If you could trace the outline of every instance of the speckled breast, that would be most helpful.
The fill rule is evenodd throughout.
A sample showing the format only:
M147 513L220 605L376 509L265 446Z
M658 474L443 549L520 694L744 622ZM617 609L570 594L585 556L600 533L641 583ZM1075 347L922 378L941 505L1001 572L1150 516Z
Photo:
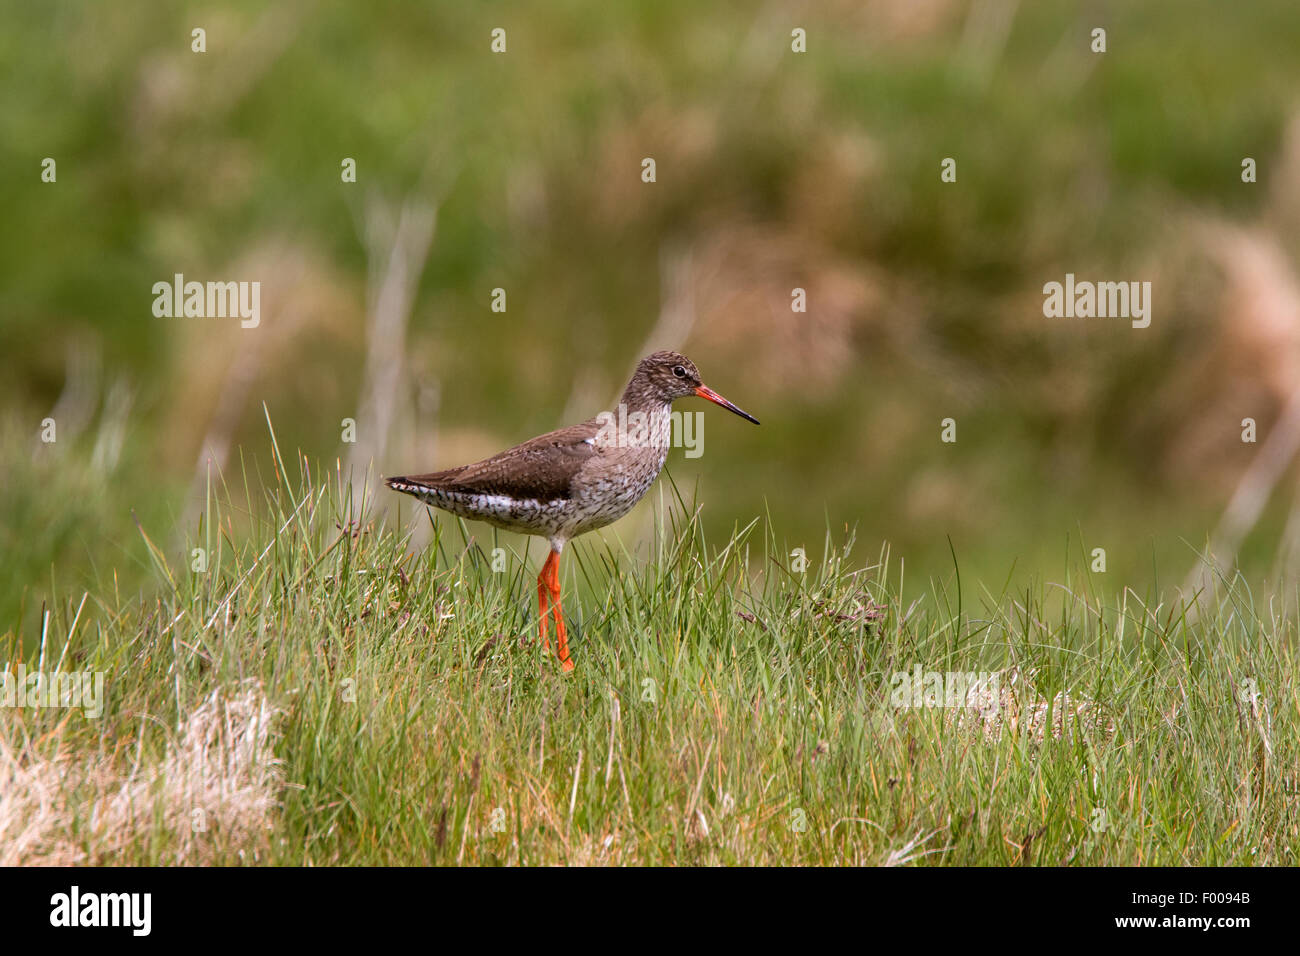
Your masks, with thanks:
M636 454L627 453L603 456L576 477L571 491L574 508L570 521L562 530L570 537L602 527L626 515L647 492L661 471L669 449L665 446L636 449Z

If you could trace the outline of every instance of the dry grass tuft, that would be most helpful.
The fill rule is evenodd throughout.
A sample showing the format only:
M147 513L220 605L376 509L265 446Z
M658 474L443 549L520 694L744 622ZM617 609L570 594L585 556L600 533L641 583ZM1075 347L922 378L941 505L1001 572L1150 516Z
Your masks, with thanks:
M0 738L0 865L63 865L111 862L138 841L159 837L168 849L158 862L192 864L212 862L231 854L255 854L265 846L283 773L273 750L276 710L266 699L258 682L249 680L238 686L232 697L215 690L182 722L160 762L123 769L105 754L70 757L60 728L51 758L38 755L29 744L15 747L10 726Z

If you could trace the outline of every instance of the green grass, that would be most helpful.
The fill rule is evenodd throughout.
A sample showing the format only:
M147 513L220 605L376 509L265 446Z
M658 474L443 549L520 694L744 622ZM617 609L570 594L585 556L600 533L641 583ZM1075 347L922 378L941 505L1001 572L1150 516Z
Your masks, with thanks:
M253 513L234 513L218 485L183 560L140 531L157 583L147 596L116 593L109 578L89 597L65 595L51 602L43 640L7 635L7 660L106 673L105 713L97 721L60 709L0 710L10 774L58 760L61 794L20 857L128 863L413 864L889 864L1017 865L1295 864L1297 843L1296 615L1292 599L1252 595L1243 580L1220 581L1193 606L1104 587L1105 575L1075 574L1053 583L1015 578L988 589L954 574L918 589L885 550L873 564L855 564L853 540L824 544L801 574L766 520L753 520L725 541L707 541L697 515L666 481L656 486L656 536L640 555L593 537L571 544L561 571L577 669L567 676L535 646L534 560L507 549L504 571L494 572L491 535L437 515L432 545L411 554L408 537L349 500L347 477L279 459L270 492ZM232 700L248 688L278 711L263 768L243 768L271 789L273 807L258 816L221 788L169 787L167 775L184 776L182 728L205 700ZM999 671L1014 694L988 725L969 709L891 707L889 676L917 665L927 671ZM131 825L109 834L91 809L125 779L146 781ZM12 785L0 788L0 844L40 814ZM211 730L200 752L230 777L238 755L230 728ZM207 572L189 571L191 546L209 550ZM196 808L208 825L194 832Z

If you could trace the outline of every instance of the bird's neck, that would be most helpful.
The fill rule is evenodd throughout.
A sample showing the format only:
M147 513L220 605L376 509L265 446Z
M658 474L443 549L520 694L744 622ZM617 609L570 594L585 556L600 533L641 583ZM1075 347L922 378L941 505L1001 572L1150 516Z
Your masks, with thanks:
M598 417L609 432L608 440L616 445L661 448L665 453L671 440L671 404L649 394L645 390L636 388L635 381L626 389L613 413L603 413Z
M671 411L671 403L665 402L654 394L644 383L634 378L625 389L619 401L620 406L625 406L628 412L637 411L650 416L668 415Z

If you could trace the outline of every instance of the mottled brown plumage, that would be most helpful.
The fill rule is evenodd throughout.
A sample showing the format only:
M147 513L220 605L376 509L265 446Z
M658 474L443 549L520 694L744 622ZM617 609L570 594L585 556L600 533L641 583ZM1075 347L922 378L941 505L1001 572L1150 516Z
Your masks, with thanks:
M433 473L385 479L389 486L458 516L485 521L506 530L547 537L552 549L539 579L542 641L546 646L546 594L550 595L556 611L559 655L567 670L572 668L559 600L558 565L560 553L568 539L606 525L626 514L644 496L664 465L671 437L671 401L694 394L711 400L757 424L757 420L703 385L695 365L680 353L661 350L641 360L615 411L535 438L481 461Z

